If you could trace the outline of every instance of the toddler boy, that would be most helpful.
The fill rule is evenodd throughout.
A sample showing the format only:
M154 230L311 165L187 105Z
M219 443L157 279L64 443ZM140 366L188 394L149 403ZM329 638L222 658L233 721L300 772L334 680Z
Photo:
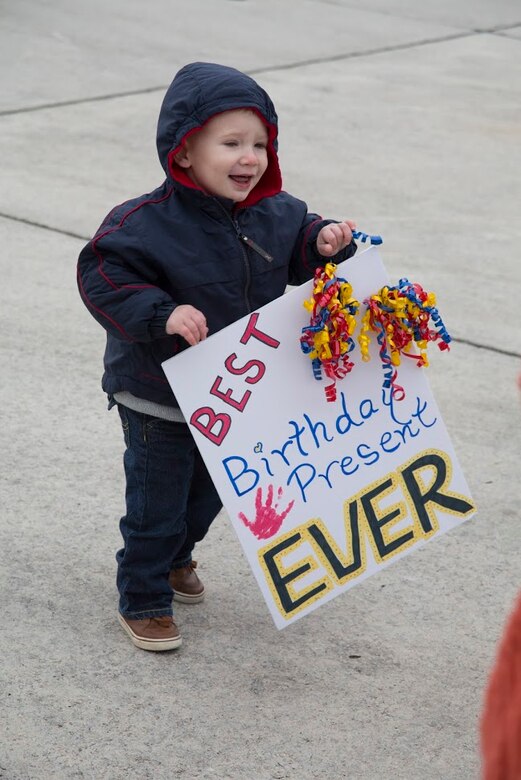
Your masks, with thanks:
M109 407L117 405L125 437L126 513L120 523L124 546L117 553L120 624L138 648L157 651L176 649L182 640L173 618L172 599L195 604L204 598L204 587L196 572L192 554L195 544L203 539L222 505L161 367L163 361L282 295L288 284L301 284L312 277L316 268L330 259L339 263L357 251L352 238L353 221L335 222L307 212L307 204L283 191L277 153L277 116L270 97L254 80L233 68L209 63L191 63L178 72L164 98L158 122L157 149L167 178L158 189L114 208L79 256L78 283L83 302L107 332L102 385L109 398Z

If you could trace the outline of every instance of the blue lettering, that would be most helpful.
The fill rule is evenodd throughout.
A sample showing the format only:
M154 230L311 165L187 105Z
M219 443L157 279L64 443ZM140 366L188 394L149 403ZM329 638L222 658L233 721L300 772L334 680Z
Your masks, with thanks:
M345 396L343 392L340 393L343 412L337 417L336 422L336 429L339 434L343 435L349 432L352 426L360 427L364 422L355 422L352 418L348 410L346 405Z
M380 446L383 451L387 453L391 453L397 450L400 446L400 442L394 446L387 448L386 446L392 438L392 432L387 431L382 434L380 441Z
M330 489L333 487L331 482L329 478L329 472L332 467L336 464L339 464L339 461L335 460L332 460L328 465L326 469L325 473L320 473L317 475L321 478L325 479Z
M312 464L306 463L302 463L292 470L287 479L287 485L289 486L293 479L296 481L301 493L302 500L306 503L306 488L314 481L316 474L316 470ZM308 477L301 478L300 471L306 472L308 469Z
M269 462L267 458L263 457L261 460L265 465L266 470L269 476L274 476L274 474L271 470Z
M349 467L353 461L353 458L350 456L344 456L340 463L340 468L343 475L348 476L354 474L358 470L359 466L358 464L351 470L349 470Z
M290 445L294 443L294 439L289 438L284 444L280 450L276 448L272 450L270 454L275 455L279 455L282 459L286 466L290 466L290 461L285 454L286 448Z
M305 431L305 427L299 427L297 423L293 420L289 420L289 425L292 425L294 429L294 433L287 438L296 442L297 447L299 451L302 456L307 457L308 453L302 446L300 438Z
M254 469L248 468L248 462L243 458L239 456L231 456L224 459L222 463L229 479L238 497L246 494L255 488L259 480L259 472ZM238 462L242 468L238 473L233 473L228 464L233 461ZM237 484L244 476L246 479L246 483L243 487L243 489L239 489Z
M360 404L359 410L361 416L364 420L368 419L375 414L379 412L379 408L374 407L371 399L364 399ZM367 412L363 413L366 406L368 407Z
M365 465L369 466L374 464L379 460L380 456L375 450L371 450L368 444L362 443L357 446L357 454L365 461ZM365 453L363 451L364 449L370 451Z
M395 413L394 408L395 400L394 402L392 391L382 387L382 401L383 405L389 407L389 412L392 420L398 424L403 425L407 424L406 422L401 420L397 417Z
M428 405L428 401L423 401L423 404L420 409L421 399L417 396L417 406L416 411L412 413L412 416L417 418L421 424L425 427L429 428L436 424L437 420L435 416L432 422L428 423L423 420L422 417L423 412L425 411Z
M403 424L401 429L395 429L395 433L402 437L402 442L405 443L406 441L406 430L411 438L415 438L420 433L420 429L418 428L413 431L411 428L411 421L406 422L408 423Z
M332 442L334 437L328 435L327 429L325 425L322 421L318 421L317 423L313 423L308 415L304 413L304 418L308 426L315 443L316 448L319 449L321 445L317 435L317 429L321 429L323 438L327 442Z

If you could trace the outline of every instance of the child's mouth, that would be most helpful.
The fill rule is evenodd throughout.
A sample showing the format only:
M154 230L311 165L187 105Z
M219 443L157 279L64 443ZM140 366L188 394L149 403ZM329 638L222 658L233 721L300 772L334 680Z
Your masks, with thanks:
M230 179L238 186L243 189L245 189L249 187L251 183L253 177L250 175L230 175Z

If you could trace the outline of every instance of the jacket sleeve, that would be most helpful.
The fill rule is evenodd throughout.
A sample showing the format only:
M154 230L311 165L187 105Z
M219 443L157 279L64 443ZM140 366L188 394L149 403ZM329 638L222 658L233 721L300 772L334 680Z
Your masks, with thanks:
M329 262L340 263L354 255L358 248L354 240L334 256L326 257L320 255L316 248L316 240L321 228L338 220L324 219L315 213L307 213L300 229L294 248L290 264L290 272L289 285L299 285L313 277L316 268L322 267Z
M159 286L157 275L141 248L139 239L122 228L100 233L84 247L78 259L77 278L79 291L83 301L95 319L112 335L120 340L144 342L166 337L165 327L167 319L176 306L170 295Z

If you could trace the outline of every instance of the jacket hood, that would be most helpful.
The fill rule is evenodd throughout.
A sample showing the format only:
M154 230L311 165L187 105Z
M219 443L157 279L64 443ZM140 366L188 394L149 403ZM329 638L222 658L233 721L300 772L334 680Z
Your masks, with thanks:
M197 62L186 65L176 75L166 93L160 112L157 130L157 149L161 164L168 178L191 189L199 189L182 168L176 164L174 158L188 136L198 131L215 115L230 110L247 108L255 111L266 125L268 132L268 166L260 181L240 206L249 206L262 198L278 194L283 187L277 153L278 118L273 104L267 93L249 76L231 67L210 63Z

